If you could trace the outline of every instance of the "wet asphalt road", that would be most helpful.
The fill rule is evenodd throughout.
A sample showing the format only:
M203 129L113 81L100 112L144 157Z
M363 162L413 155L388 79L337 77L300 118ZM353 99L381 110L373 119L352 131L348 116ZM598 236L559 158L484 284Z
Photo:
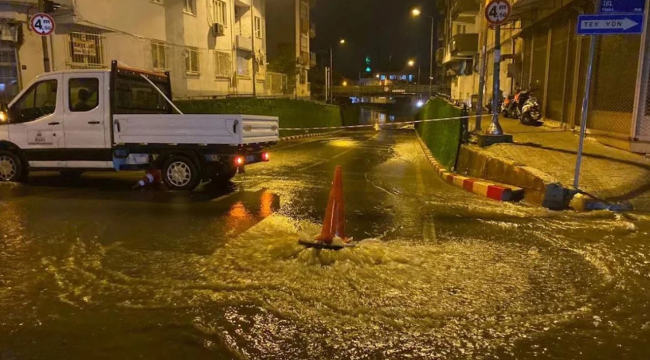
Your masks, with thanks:
M372 132L349 132L279 144L272 154L272 163L253 165L227 189L208 185L191 194L130 190L138 174L90 174L69 183L54 174L34 175L26 185L0 184L0 359L495 359L646 359L650 357L650 215L641 213L631 214L552 212L520 204L500 204L446 185L432 172L411 130ZM297 245L298 237L316 234L324 212L335 165L343 165L348 235L362 241L359 247L335 253L304 249Z

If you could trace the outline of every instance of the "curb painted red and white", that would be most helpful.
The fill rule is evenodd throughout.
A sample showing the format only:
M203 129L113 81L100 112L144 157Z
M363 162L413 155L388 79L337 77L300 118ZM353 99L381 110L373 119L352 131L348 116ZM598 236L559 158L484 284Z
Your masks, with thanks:
M485 180L466 177L450 172L437 162L418 134L417 138L426 156L430 163L441 178L450 184L481 196L489 198L494 200L507 202L523 200L524 189L512 186L500 185L490 183Z

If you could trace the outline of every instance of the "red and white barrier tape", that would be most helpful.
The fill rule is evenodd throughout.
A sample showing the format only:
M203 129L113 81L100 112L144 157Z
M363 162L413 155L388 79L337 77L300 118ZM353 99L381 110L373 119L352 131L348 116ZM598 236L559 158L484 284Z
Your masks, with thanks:
M314 130L342 129L365 128L373 128L378 125L383 126L409 125L413 124L431 122L445 121L456 120L461 120L467 117L451 117L449 118L431 119L411 121L405 122L388 122L379 124L379 123L359 125L344 126L328 127L315 127L293 128L281 128L280 131L291 131ZM492 113L480 116L483 117L492 117Z

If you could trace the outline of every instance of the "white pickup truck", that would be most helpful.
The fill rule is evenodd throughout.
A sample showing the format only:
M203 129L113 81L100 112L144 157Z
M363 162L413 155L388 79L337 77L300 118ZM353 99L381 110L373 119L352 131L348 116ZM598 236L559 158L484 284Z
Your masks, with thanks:
M77 176L86 171L110 170L115 171L140 171L148 169L160 169L165 184L172 190L193 190L204 180L227 181L246 165L270 160L264 149L279 141L279 119L274 117L239 115L182 115L170 100L172 91L168 74L150 73L120 66L114 61L110 70L76 70L48 73L38 77L9 104L3 106L0 115L0 181L24 181L31 171L48 170L58 171L67 176Z

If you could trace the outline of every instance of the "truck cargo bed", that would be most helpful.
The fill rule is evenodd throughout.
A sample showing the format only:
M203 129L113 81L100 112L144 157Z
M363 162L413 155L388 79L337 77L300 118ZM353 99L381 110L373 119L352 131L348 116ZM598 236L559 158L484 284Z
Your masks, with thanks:
M279 141L279 119L275 117L244 115L180 115L162 114L145 115L136 114L132 115L115 115L113 122L114 144L182 144L237 145L272 143Z

